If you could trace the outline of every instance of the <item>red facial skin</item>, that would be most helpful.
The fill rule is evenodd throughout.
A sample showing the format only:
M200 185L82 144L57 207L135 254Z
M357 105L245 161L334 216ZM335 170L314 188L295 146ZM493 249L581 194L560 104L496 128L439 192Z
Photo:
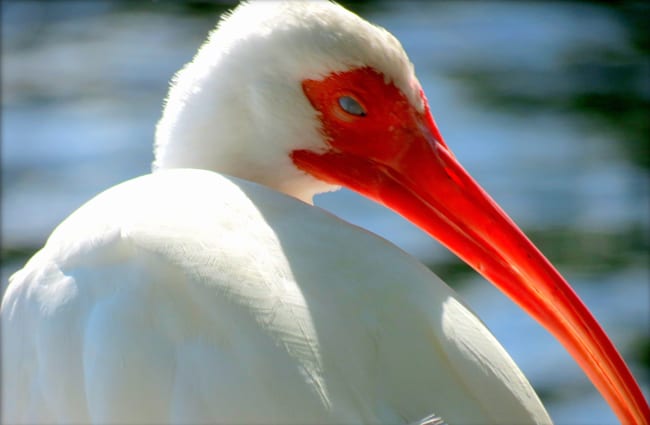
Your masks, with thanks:
M431 115L423 92L424 112L418 112L399 89L371 68L359 68L350 71L332 74L321 80L304 80L302 84L304 93L319 114L328 149L321 152L298 150L291 152L291 158L297 167L323 181L348 187L396 211L438 240L499 288L538 321L560 341L580 365L623 423L646 424L650 423L650 410L638 385L615 347L586 307L558 272L515 224L459 164L443 140ZM351 96L364 108L365 116L350 114L340 106L338 100L342 96Z

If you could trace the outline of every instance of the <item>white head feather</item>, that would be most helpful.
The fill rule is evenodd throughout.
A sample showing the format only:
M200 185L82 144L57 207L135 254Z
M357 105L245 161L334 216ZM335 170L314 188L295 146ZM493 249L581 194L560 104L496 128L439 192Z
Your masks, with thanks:
M317 114L303 93L301 83L305 79L320 79L333 72L368 66L383 74L386 81L395 84L418 110L424 107L412 65L398 40L384 29L373 25L334 3L322 1L306 2L282 2L256 1L242 4L222 19L195 56L173 79L162 117L157 126L153 169L189 167L208 169L258 182L309 202L314 194L336 188L308 175L294 166L288 154L295 149L321 150L325 147Z

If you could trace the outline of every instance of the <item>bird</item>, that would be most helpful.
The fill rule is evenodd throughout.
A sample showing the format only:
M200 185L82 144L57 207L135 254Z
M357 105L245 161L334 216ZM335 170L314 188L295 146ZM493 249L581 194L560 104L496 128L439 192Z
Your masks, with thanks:
M394 245L313 205L313 195L345 186L399 213L438 240L513 299L563 343L624 423L648 424L650 410L633 376L603 330L559 273L459 163L440 134L408 56L395 36L333 2L244 2L222 18L192 60L174 76L155 135L153 171L107 189L76 210L55 229L43 247L11 279L2 300L2 420L6 423L83 423L106 424L166 423L377 424L546 424L552 421L530 383L470 307L429 269Z

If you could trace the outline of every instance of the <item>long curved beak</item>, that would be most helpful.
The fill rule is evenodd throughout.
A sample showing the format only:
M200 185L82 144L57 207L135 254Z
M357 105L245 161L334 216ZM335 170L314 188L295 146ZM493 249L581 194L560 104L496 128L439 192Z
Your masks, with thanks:
M505 293L539 322L560 341L580 365L623 423L649 423L650 411L639 387L616 348L587 308L560 274L506 214L460 165L442 139L427 107L416 121L416 128L400 132L402 151L388 159L367 157L333 148L323 153L301 150L291 152L292 159L298 167L320 179L352 189L396 211L438 240Z

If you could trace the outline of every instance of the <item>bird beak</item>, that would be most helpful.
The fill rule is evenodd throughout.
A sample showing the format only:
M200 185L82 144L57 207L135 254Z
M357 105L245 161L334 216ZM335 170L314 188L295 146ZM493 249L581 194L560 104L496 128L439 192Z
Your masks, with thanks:
M587 308L560 274L506 214L461 166L443 140L426 105L424 113L418 113L399 133L399 152L388 157L371 154L367 156L331 144L331 149L320 153L307 150L292 151L291 157L297 167L324 181L350 188L396 211L438 240L505 293L556 337L572 355L607 401L623 423L647 423L650 411L639 388L621 356ZM387 143L393 143L394 136L387 136ZM378 145L382 140L373 140Z

